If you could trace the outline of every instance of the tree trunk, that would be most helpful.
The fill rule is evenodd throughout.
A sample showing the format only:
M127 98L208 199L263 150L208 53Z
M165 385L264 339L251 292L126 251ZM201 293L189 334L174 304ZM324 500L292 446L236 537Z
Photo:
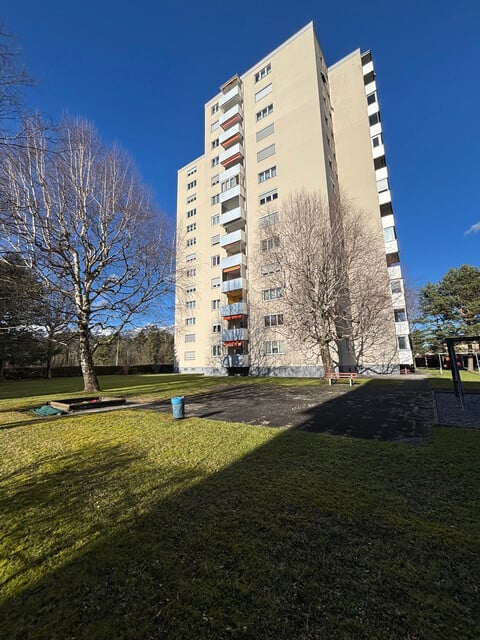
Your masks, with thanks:
M80 361L83 379L84 381L84 392L100 391L100 387L94 369L92 352L91 351L89 328L87 323L79 323L79 335L80 357Z
M7 362L3 359L0 359L0 382L2 382L5 380L4 377L5 362Z
M320 346L320 352L325 373L324 372L324 377L334 372L334 368L328 344L324 344Z

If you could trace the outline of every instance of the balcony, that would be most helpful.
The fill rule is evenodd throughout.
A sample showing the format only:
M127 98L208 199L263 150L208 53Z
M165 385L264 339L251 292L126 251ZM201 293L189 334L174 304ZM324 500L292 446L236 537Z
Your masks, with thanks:
M247 315L247 306L245 302L238 302L232 304L221 306L221 315L223 318L227 317L236 316Z
M400 265L395 265L387 268L390 280L397 279L403 278L402 277L401 269Z
M226 234L220 238L220 245L224 248L228 246L233 251L233 247L230 245L234 245L237 243L244 244L246 240L245 231L240 229L227 234Z
M364 76L368 74L369 73L374 71L373 62L374 61L369 61L362 65L363 74Z
M227 190L220 193L220 203L223 203L235 197L240 197L245 198L245 191L243 185L238 184L233 187Z
M377 89L375 80L372 81L365 85L365 94L368 95L376 91Z
M249 367L249 356L246 354L229 354L222 357L222 366L227 367Z
M233 209L226 211L221 214L220 223L224 226L236 221L241 221L245 222L246 219L244 207L240 206Z
M246 288L246 278L242 277L232 279L222 282L221 290L223 294L229 292L242 290Z
M243 140L243 128L241 123L237 123L219 136L219 141L225 150L234 144Z
M234 328L232 329L226 329L222 330L221 334L221 338L223 342L237 341L248 341L248 328Z
M399 322L395 322L396 334L397 335L405 335L409 334L409 325L408 321L401 321Z
M222 96L219 101L219 107L225 112L237 104L241 103L242 99L241 89L239 85L236 85Z
M244 156L244 152L243 145L237 143L228 148L227 150L220 154L219 160L223 167L227 167L235 163L242 161Z
M243 119L243 111L241 105L237 104L220 116L219 121L220 126L225 130L226 130Z
M385 253L389 254L398 252L398 243L396 239L385 242Z
M375 124L370 126L370 136L373 137L374 137L382 133L382 126L381 122Z
M381 157L385 155L385 148L383 144L382 144L375 147L373 147L373 152L372 150L373 158L375 159L379 157Z
M391 203L392 199L391 197L391 193L389 189L378 194L379 202L380 206L387 203Z
M241 253L236 253L226 257L221 260L221 266L222 270L229 269L233 267L237 267L246 266L246 258L245 254Z

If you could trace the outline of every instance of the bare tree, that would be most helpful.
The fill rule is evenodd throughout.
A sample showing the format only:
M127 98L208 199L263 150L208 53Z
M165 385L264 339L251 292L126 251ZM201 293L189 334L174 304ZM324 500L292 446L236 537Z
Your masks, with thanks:
M93 335L99 333L113 337L129 324L133 316L145 312L148 307L172 290L174 245L165 220L154 207L150 194L141 181L128 155L117 146L103 144L91 123L80 120L64 120L48 137L36 119L27 126L28 144L24 147L9 147L4 155L0 169L5 191L7 205L0 221L0 229L10 246L26 258L42 279L47 290L57 292L73 305L79 341L80 360L86 392L99 389L93 366Z
M278 223L261 230L260 245L254 261L254 268L258 269L264 293L278 297L276 309L282 311L282 319L274 331L292 341L310 357L316 352L321 358L326 375L338 365L356 366L368 351L389 344L389 358L393 355L392 338L386 340L386 326L394 327L384 250L379 243L380 233L366 223L367 218L343 198L328 204L318 194L301 192L292 196L281 209ZM257 303L261 303L261 296L257 296Z

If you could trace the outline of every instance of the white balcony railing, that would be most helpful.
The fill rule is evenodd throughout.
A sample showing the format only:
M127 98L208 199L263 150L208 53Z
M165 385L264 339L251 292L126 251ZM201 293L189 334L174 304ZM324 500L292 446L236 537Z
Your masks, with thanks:
M222 330L221 334L221 338L223 342L230 341L243 341L248 340L248 328L234 328L232 329L226 329Z
M239 118L243 118L243 111L241 105L237 104L221 115L219 119L219 123L222 128L225 123L237 116Z
M246 279L242 277L238 277L240 278L236 278L222 282L221 289L222 293L226 293L230 292L244 289L246 286Z
M239 154L242 159L244 155L244 150L242 144L238 143L233 145L226 150L220 154L219 160L221 164L228 163L229 159L230 159Z
M221 269L225 269L236 266L246 266L246 258L245 254L241 253L235 253L234 255L228 256L221 260Z
M220 223L225 226L235 221L240 220L245 220L245 211L243 206L240 206L225 212L221 214Z
M233 105L242 101L241 89L239 85L236 85L226 93L219 99L219 107L224 111L228 111Z
M241 196L243 199L245 196L245 191L243 185L238 184L231 188L227 190L220 193L220 203L223 203L235 197Z
M247 315L247 306L245 302L239 302L226 305L221 307L221 316L223 317L237 315Z
M249 367L249 356L246 354L229 354L222 357L222 366L227 367Z
M243 242L244 244L246 238L244 230L240 229L227 234L226 234L220 238L220 245L223 247L234 244L238 242Z

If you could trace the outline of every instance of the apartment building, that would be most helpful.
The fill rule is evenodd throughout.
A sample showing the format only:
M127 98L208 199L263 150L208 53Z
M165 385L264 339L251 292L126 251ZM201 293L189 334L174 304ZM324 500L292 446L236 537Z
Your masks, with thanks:
M175 337L177 366L180 372L233 373L308 376L324 375L324 367L319 353L284 330L290 312L282 303L282 288L269 286L262 278L268 270L268 252L283 242L275 230L281 219L285 200L300 191L319 194L329 203L341 190L354 202L364 225L373 232L382 266L376 277L392 302L382 320L381 338L363 352L360 360L339 344L333 358L340 371L356 369L362 372L393 372L412 362L404 290L373 61L370 52L356 51L327 68L312 22L243 74L228 79L205 107L205 152L178 171L177 222L177 279Z

